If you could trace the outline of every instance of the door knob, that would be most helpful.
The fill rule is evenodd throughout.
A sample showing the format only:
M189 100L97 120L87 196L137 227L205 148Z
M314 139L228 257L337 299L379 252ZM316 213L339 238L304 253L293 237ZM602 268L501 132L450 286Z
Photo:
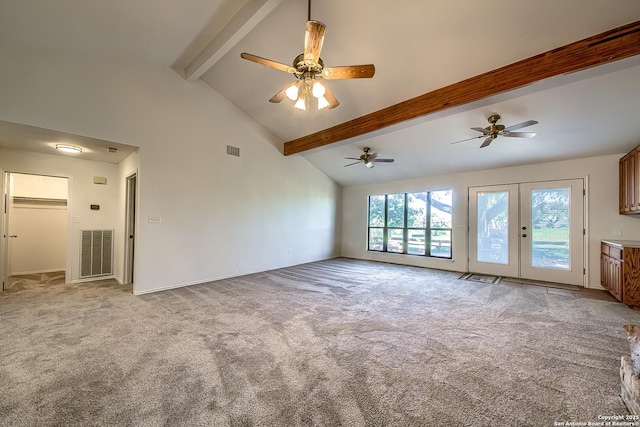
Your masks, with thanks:
M527 237L527 234L522 234L522 237Z

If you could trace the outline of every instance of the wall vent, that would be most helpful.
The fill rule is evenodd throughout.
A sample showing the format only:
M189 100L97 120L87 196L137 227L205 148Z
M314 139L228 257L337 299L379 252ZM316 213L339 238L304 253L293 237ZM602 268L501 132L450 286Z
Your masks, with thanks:
M113 230L81 230L81 251L80 278L85 278L109 275L113 274Z
M240 149L241 148L228 145L227 146L227 154L235 156L240 157Z

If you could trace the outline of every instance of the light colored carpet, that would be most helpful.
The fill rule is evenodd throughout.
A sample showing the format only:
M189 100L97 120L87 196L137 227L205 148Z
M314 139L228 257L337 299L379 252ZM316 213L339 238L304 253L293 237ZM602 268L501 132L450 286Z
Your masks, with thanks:
M136 297L129 288L106 281L80 285L60 285L2 293L0 297L0 426L61 426L65 425L224 426L375 426L552 426L555 421L597 422L598 416L627 413L619 395L619 358L629 352L622 324L640 322L640 314L619 303L533 291L523 288L458 280L456 273L353 260L335 259Z
M9 276L7 289L15 290L22 290L30 286L47 285L56 285L65 283L65 271L57 271L53 272L18 275Z

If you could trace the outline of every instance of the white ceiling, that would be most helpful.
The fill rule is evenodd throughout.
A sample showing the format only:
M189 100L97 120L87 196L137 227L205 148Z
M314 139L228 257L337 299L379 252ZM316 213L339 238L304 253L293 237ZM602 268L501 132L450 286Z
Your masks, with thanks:
M99 161L117 164L138 149L133 146L52 130L9 122L0 120L0 147L17 150L72 157L85 160ZM66 154L57 150L55 145L72 145L82 149L82 153L76 154Z
M307 0L271 0L276 7L236 43L201 77L282 141L290 140L358 117L430 91L640 19L640 3L636 0L542 0L536 1L490 0L483 2L468 0L400 0L394 1L316 0L312 5L311 17L328 25L321 57L327 66L373 63L377 68L375 78L326 82L342 105L331 111L299 112L288 101L273 105L267 100L291 80L291 75L240 59L243 51L289 64L302 50L307 9ZM636 57L562 77L558 77L521 89L308 152L301 154L341 185L350 185L569 158L626 152L640 142L637 114L640 109L640 59ZM187 67L216 35L224 34L224 26L246 5L257 0L135 0L57 0L0 0L0 47L38 50L148 62L179 69ZM469 127L486 126L486 116L498 111L505 126L532 119L541 123L522 130L538 132L534 139L501 138L480 151L481 138L452 146L453 142L476 135ZM345 157L357 157L365 145L396 162L368 169L359 164L345 169ZM1 133L6 126L0 126L0 146L6 143Z

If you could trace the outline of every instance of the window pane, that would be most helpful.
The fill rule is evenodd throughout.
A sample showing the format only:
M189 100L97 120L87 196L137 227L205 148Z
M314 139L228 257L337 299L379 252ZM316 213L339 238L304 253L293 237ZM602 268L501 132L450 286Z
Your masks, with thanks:
M477 261L482 262L505 264L509 263L508 250L508 209L509 191L500 192L486 192L477 194L477 222L478 226L477 235Z
M407 193L407 227L418 228L426 228L427 201L427 193Z
M570 188L560 189L532 190L531 195L531 217L532 221L531 240L531 266L536 267L566 270L570 270L569 222L570 206Z
M389 229L388 234L389 240L388 238L387 250L388 252L403 253L403 229Z
M404 227L404 194L396 194L392 195L387 195L388 200L387 225L389 227Z
M377 251L383 251L383 228L371 228L369 231L369 235L368 250Z
M451 257L451 230L431 230L431 236L430 255L436 257L444 257L448 258Z
M452 190L447 190L445 191L435 191L431 192L431 228L452 228Z
M418 255L425 255L425 233L424 229L418 230L413 230L409 229L408 232L408 253Z
M441 191L369 196L368 203L368 250L447 258L451 258L452 198L452 190L441 190Z
M369 227L384 227L384 211L385 195L379 196L369 196Z

